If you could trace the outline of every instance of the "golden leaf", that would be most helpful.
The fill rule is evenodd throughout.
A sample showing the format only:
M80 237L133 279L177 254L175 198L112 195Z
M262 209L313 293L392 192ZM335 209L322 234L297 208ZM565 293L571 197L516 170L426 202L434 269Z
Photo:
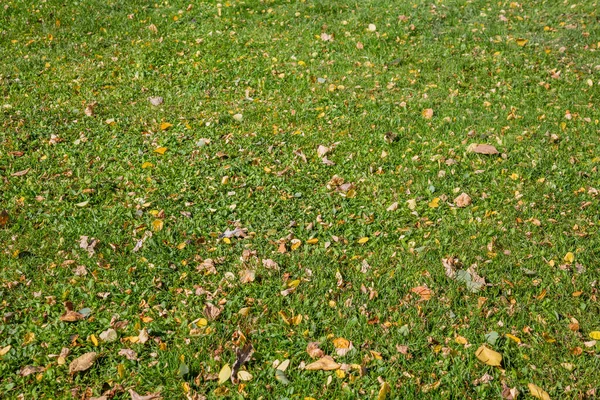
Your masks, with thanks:
M507 333L506 335L505 333L505 337L506 337L516 342L517 343L521 343L521 339L511 334Z
M152 227L153 231L157 232L162 230L164 225L164 224L163 220L159 219L157 219L152 222Z
M144 162L141 167L143 169L150 168L154 166L152 163L148 162Z
M493 366L500 366L502 359L502 355L499 353L486 347L485 345L481 345L477 350L475 354L478 359L482 362L488 365Z
M218 384L220 385L226 382L231 376L232 371L229 365L225 364L220 371L218 375Z
M0 349L0 357L4 356L5 355L10 351L12 347L11 345L7 345L6 347Z
M528 42L528 40L527 39L519 38L520 39L516 39L516 43L520 46L522 47L526 45Z
M171 123L166 122L162 122L160 126L161 131L162 130L166 130L173 126Z
M350 341L347 340L347 339L340 337L335 339L334 338L333 343L334 347L337 348L346 349L350 347Z
M159 147L154 150L154 152L159 154L162 155L166 152L168 148L166 147Z
M301 240L297 239L292 239L291 242L291 249L294 250L298 249L301 246L302 242Z
M391 388L389 384L387 382L383 382L378 393L377 400L382 400L386 399L387 395L391 392Z
M433 109L429 108L428 109L424 109L422 112L422 116L426 119L431 119L433 116Z
M574 259L574 254L572 252L568 252L564 257L564 261L570 264L573 263Z
M34 341L36 336L35 333L31 332L30 332L26 334L25 334L24 338L23 345L26 345Z
M358 240L359 245L360 244L363 244L368 242L369 241L369 237L363 237Z
M307 244L317 244L319 240L318 238L312 238L306 241Z
M310 364L305 367L306 370L323 370L325 371L336 370L340 368L340 364L336 363L331 356L325 356L320 359Z
M421 300L430 300L432 296L432 291L428 288L424 286L419 286L411 289L411 292L418 294L421 298Z
M600 340L600 331L591 331L589 335L592 339L596 340Z
M529 391L532 396L537 398L541 400L550 400L550 397L548 393L538 386L534 384L530 383L529 382L528 387Z
M435 197L432 201L428 203L428 206L431 208L435 208L439 207L439 204L440 198Z

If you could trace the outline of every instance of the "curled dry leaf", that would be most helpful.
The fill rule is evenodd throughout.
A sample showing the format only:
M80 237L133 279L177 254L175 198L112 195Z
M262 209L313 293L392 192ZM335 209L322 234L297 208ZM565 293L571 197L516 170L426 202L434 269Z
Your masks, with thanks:
M244 371L240 371L240 368L251 359L251 357L254 351L253 346L249 343L247 343L241 348L236 349L236 360L234 364L232 369L231 376L232 382L236 379L244 380L240 375ZM250 377L251 380L251 375L246 372Z
M378 393L377 400L385 400L390 392L391 392L391 388L388 382L383 382L380 387L380 389Z
M532 396L537 398L541 400L550 400L550 398L549 394L540 387L532 383L529 383L528 386L529 391Z
M253 282L255 279L255 272L252 270L247 269L240 272L240 282L244 284Z
M84 315L72 310L66 310L65 315L64 313L61 317L60 315L60 320L64 322L74 322L82 320L85 318Z
M457 197L454 200L455 205L460 208L462 208L466 207L470 205L472 201L470 196L466 193L462 193Z
M319 344L318 342L309 342L307 346L306 350L310 357L314 359L324 357L325 355L322 349L320 349Z
M501 393L502 399L507 400L516 400L518 396L519 392L516 388L517 387L513 388L508 387L504 382L503 384L503 388Z
M45 371L45 368L40 366L25 366L19 371L19 375L25 377L36 373Z
M129 393L131 397L131 400L158 400L162 399L162 397L160 393L150 393L146 395L140 395L133 390L134 389L129 389Z
M84 112L86 116L94 116L94 108L96 107L97 103L95 100L94 102L87 104L86 108L85 108Z
M153 24L151 24L147 27L151 32L156 33L158 32L157 27Z
M263 266L268 269L279 270L279 266L278 263L270 259L263 259L262 262Z
M433 292L428 288L424 286L419 286L411 289L411 293L412 292L420 296L420 300L422 301L426 301L431 299Z
M117 340L118 336L116 330L110 328L100 333L99 337L103 342L107 342L108 343Z
M97 358L97 352L88 352L77 358L70 363L69 368L69 374L73 375L78 372L86 371L93 365Z
M390 211L396 211L398 209L399 205L398 201L393 203L385 210Z
M456 257L450 257L442 259L442 263L445 271L446 276L452 279L455 278L457 268L461 265L460 260Z
M340 338L333 339L333 342L336 352L339 356L344 356L350 351L354 348L352 342L344 338Z
M433 116L433 109L429 108L430 109L424 109L422 112L422 116L426 119L431 119Z
M144 329L140 330L139 334L138 335L138 342L142 344L146 343L147 342L149 338L148 332L145 327Z
M499 353L486 347L485 345L481 345L477 350L475 354L478 359L482 362L488 365L493 366L500 366L502 359L502 355Z
M204 313L206 317L210 320L215 320L220 315L221 311L218 307L209 302L207 302L204 308Z
M137 353L134 351L130 349L121 349L117 354L125 357L129 360L133 361L137 361L138 360Z
M317 156L321 158L330 152L331 150L330 148L322 145L319 145L317 149Z
M162 104L163 104L164 100L163 97L157 96L153 96L155 97L149 97L148 100L153 106L158 106Z
M468 147L468 151L470 151L478 154L489 155L499 154L498 150L492 145L486 144L473 144Z
M336 370L340 368L340 364L339 364L330 356L325 356L312 363L305 366L305 370L323 370L325 371Z
M0 212L0 227L6 226L9 221L10 218L8 213L6 210L2 210L2 212Z
M18 177L26 175L30 170L30 168L27 168L27 169L19 171L16 172L11 174L11 176L16 177Z

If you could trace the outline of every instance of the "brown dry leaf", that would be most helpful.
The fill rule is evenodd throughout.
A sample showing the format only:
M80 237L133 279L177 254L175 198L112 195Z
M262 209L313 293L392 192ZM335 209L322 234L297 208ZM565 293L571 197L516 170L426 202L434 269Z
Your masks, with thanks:
M318 358L322 358L325 355L323 351L319 346L319 342L309 342L307 346L306 350L310 357L314 359Z
M164 100L163 97L157 96L153 97L149 97L148 100L153 106L158 106L162 104L163 104Z
M97 352L88 352L77 358L70 363L69 368L69 374L73 375L78 372L86 371L88 369L93 365L97 358Z
M462 208L466 207L470 205L472 201L470 196L464 192L454 199L454 202L457 207Z
M478 144L470 146L469 145L469 149L473 152L479 154L490 155L499 154L498 150L492 145L486 144Z
M279 270L279 266L278 263L270 259L263 259L262 262L263 266L268 269Z
M214 320L220 315L221 311L220 309L209 302L207 302L204 308L204 313L206 317L210 320Z
M138 335L138 342L142 344L146 343L149 339L148 331L145 328L141 330L140 331Z
M243 284L250 283L254 281L255 279L255 272L252 270L247 269L240 272L240 282Z
M399 205L398 201L393 203L385 210L388 211L396 211L398 209Z
M409 351L409 347L405 345L396 345L396 349L400 354L407 355Z
M134 351L130 349L121 349L118 354L119 355L126 357L129 360L133 361L137 361L138 360L137 353Z
M331 356L325 356L310 364L306 365L305 370L323 370L325 371L336 370L340 368L340 364L336 363Z
M482 362L488 365L493 366L500 366L502 359L502 355L499 353L486 347L485 345L481 345L477 350L475 354L478 359Z
M131 400L158 400L162 399L162 397L160 393L150 393L146 395L140 395L133 390L134 389L129 389L129 393L131 397Z
M442 263L445 270L445 272L446 276L452 279L454 279L456 275L456 271L457 269L460 265L460 260L456 257L447 257L449 258L442 259Z
M9 215L7 211L6 210L2 210L4 211L0 212L0 227L4 227L8 223L9 219Z
M157 27L153 24L151 24L147 27L151 32L156 33L158 32Z
M516 388L517 387L513 388L508 387L504 382L503 384L503 388L501 393L502 399L507 400L516 400L518 396L519 392Z
M538 386L532 383L529 383L528 386L529 391L532 396L537 398L541 400L550 400L550 397L548 393Z
M86 116L94 116L94 108L96 107L97 103L96 101L93 102L88 104L85 109L84 112Z
M317 154L320 159L331 151L331 148L321 145L319 145L317 149Z
M60 320L64 322L74 322L82 320L85 318L84 315L72 310L66 310L65 315L64 313L61 317L60 315Z
M254 352L253 346L249 343L247 343L242 347L236 349L236 360L234 364L232 369L231 376L233 382L236 378L243 380L238 374L240 368L251 359L251 357Z
M411 289L411 292L417 294L422 298L419 300L425 301L430 300L432 296L433 292L428 288L424 286L419 286Z
M428 109L424 109L422 112L422 116L426 119L431 119L433 116L433 109L429 108Z
M45 368L40 366L25 366L19 371L19 375L25 377L36 373L45 371Z
M11 175L11 176L18 177L26 175L30 170L30 168L27 168L27 169L16 172L12 174Z

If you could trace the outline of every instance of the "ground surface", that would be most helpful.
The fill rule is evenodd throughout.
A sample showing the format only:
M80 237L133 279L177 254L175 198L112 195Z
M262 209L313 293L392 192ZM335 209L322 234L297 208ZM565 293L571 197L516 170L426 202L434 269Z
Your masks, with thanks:
M161 392L167 398L373 398L390 390L389 398L511 398L516 388L523 399L541 387L553 398L579 398L593 395L600 379L598 298L600 119L600 27L597 1L534 2L482 1L262 1L200 2L93 1L65 2L4 1L0 13L0 212L0 317L0 398L47 398L130 397L129 390L142 394ZM239 376L247 381L219 383L245 342L255 349ZM310 342L312 356L331 355L332 372L301 369L316 360L306 351ZM478 154L475 144L491 144L500 154ZM274 367L289 359L288 369Z

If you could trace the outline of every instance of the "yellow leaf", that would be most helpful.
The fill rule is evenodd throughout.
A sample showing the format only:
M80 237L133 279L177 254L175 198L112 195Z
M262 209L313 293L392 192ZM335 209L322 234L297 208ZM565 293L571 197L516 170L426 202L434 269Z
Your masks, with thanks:
M596 340L600 340L600 331L591 331L589 335L592 339Z
M468 341L465 337L459 336L458 335L455 339L455 342L459 344L464 345L468 343Z
M141 316L141 321L145 323L148 323L153 321L153 318L148 316L143 316L142 318Z
M166 147L159 147L154 150L154 152L159 154L162 155L166 152L168 148Z
M303 318L302 314L298 314L290 319L291 323L294 325L299 325L301 322Z
M346 375L344 371L340 369L341 370L336 370L335 373L338 378L341 379L345 378Z
M526 39L518 38L520 39L516 39L516 43L520 46L522 47L526 45L528 42L528 40Z
M36 336L35 333L31 332L30 332L26 334L24 338L23 345L26 345L34 341Z
M231 376L231 371L232 373L230 366L227 364L225 364L220 371L218 377L218 384L220 385L226 382Z
M318 238L312 238L306 241L307 244L317 244L319 240Z
M223 238L223 242L227 244L231 244L231 240L228 238Z
M298 249L301 246L302 242L301 240L297 239L292 239L291 242L291 249L294 250Z
M332 370L336 370L340 368L340 364L336 363L331 356L325 356L320 359L310 364L305 367L306 370L323 370L327 371Z
M538 386L534 384L530 383L529 382L528 387L529 391L532 396L537 398L541 400L550 400L550 397L548 393Z
M369 237L363 237L358 240L359 245L360 244L363 244L368 242L369 241Z
M568 252L564 257L564 261L570 264L573 263L574 259L574 254L572 252Z
M290 288L294 288L298 287L301 281L299 280L293 280L289 282L288 281L287 287Z
M350 347L350 341L347 340L347 339L340 337L333 340L334 347L337 349L337 348L346 349Z
M385 400L387 396L391 391L391 387L390 386L387 382L383 382L383 383L380 388L377 398L377 400Z
M516 342L517 343L521 343L521 339L511 334L507 333L506 335L505 333L505 337L506 337Z
M439 207L439 204L440 198L435 197L428 205L431 208L435 208Z
M181 250L185 248L186 247L186 243L185 242L181 242L181 243L177 245L177 249Z
M153 231L157 232L162 230L164 225L163 220L159 219L157 219L152 222L152 227Z
M410 199L408 200L407 201L407 205L410 210L414 210L416 208L417 202L416 204L416 199Z
M0 357L4 356L5 355L10 351L12 347L11 345L7 345L6 347L0 349Z
M125 375L125 368L123 364L118 364L117 367L117 371L120 379L123 379Z
M154 166L152 163L148 162L144 162L141 167L143 169L150 168Z
M488 365L493 366L501 366L502 355L499 353L486 347L484 344L477 349L476 353L476 357L482 362Z
M173 126L172 124L167 122L162 122L160 126L161 130L166 130Z
M99 343L98 340L94 334L91 334L89 338L92 343L97 347Z

